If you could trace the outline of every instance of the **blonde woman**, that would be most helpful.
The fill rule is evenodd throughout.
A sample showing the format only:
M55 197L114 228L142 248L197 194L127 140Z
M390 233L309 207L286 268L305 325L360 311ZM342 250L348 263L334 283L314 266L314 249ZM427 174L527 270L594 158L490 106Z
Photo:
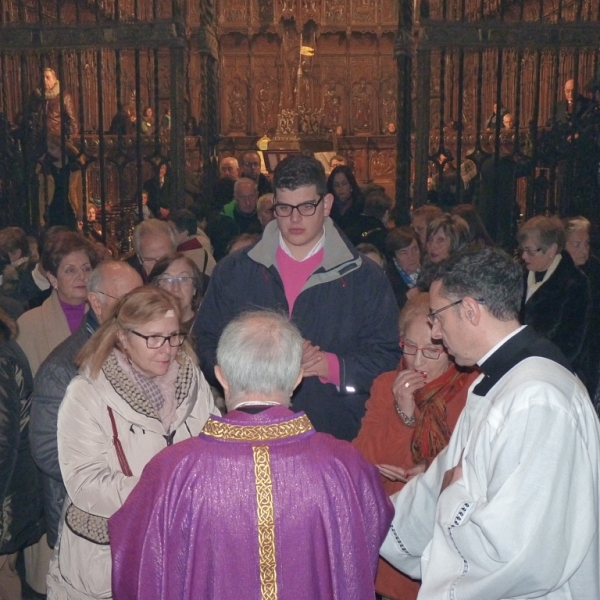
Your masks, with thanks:
M68 496L48 580L48 599L111 599L111 558L106 520L124 503L150 459L167 446L198 435L210 413L216 413L209 388L197 365L196 359L181 329L180 304L176 298L162 289L149 286L132 291L119 302L113 317L106 321L83 348L77 358L80 374L69 385L58 417L58 439L59 461Z

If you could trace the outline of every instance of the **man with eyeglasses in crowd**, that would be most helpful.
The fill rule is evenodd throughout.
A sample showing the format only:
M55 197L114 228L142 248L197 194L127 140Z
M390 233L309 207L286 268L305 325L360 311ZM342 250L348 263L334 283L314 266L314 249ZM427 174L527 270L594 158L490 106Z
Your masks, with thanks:
M241 177L252 179L256 183L258 194L258 196L273 192L272 186L269 180L261 171L261 159L259 154L255 151L249 151L242 154L241 169Z
M214 370L218 340L225 326L235 317L246 310L262 308L276 310L288 315L304 336L303 366L304 378L293 397L292 408L296 411L304 410L317 430L330 433L341 439L352 440L358 432L373 378L397 367L399 356L397 320L398 310L390 285L383 271L376 264L362 258L340 233L330 218L333 196L327 193L325 172L318 159L294 154L280 162L274 172L274 220L266 226L262 239L254 245L232 254L218 263L192 331L205 376L211 384L216 385Z
M57 538L58 526L66 494L58 461L57 436L57 422L59 408L69 383L77 375L78 370L74 363L75 356L99 327L108 317L121 298L134 289L142 285L142 278L130 265L121 261L103 261L92 272L87 285L88 292L87 297L90 307L79 329L55 348L42 364L35 376L30 419L30 438L33 457L42 474L44 493L44 505L48 544L53 548Z
M523 292L522 269L507 254L496 248L463 250L439 265L430 289L430 320L433 338L440 338L459 366L478 365L482 373L470 387L467 403L448 444L424 474L410 481L393 499L396 514L380 555L410 577L423 580L418 599L460 598L464 600L505 600L536 597L551 600L585 600L600 597L600 499L600 427L587 393L558 347L517 320Z

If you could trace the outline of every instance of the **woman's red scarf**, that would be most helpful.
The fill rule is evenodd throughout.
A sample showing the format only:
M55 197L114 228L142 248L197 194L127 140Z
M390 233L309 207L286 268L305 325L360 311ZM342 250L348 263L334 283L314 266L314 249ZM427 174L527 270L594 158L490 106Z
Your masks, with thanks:
M451 434L447 424L447 404L455 395L459 393L466 383L469 377L469 373L459 371L452 362L449 367L442 375L415 392L414 397L417 410L415 428L413 432L411 443L411 454L415 465L426 459L432 459L448 444ZM400 370L406 369L406 365L402 359Z

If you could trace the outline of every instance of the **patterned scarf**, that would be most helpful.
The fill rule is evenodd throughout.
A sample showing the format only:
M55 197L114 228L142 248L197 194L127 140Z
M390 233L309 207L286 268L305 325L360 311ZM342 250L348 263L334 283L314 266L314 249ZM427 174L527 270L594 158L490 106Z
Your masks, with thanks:
M455 365L451 363L446 372L417 391L414 396L418 413L411 443L411 449L414 465L426 459L432 459L448 444L451 434L447 422L447 404L464 386L470 374L458 371ZM401 369L406 368L402 360Z

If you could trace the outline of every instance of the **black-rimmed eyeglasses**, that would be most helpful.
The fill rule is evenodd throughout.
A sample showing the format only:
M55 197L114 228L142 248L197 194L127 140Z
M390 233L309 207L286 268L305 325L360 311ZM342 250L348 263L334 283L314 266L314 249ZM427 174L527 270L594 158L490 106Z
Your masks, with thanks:
M318 206L322 201L324 197L322 194L317 202L305 202L297 205L293 205L282 203L274 203L273 208L275 214L280 217L288 217L292 215L294 209L296 209L301 216L309 217L314 215Z
M145 340L146 342L146 346L150 349L160 349L168 340L170 347L178 347L182 346L186 338L187 334L183 333L176 333L169 336L153 335L148 336L140 333L134 330L128 330L133 334Z
M429 313L428 318L429 323L433 326L438 320L438 314L448 309L461 303L465 299L463 298L449 304ZM481 298L475 301L480 304L485 304L485 300Z

